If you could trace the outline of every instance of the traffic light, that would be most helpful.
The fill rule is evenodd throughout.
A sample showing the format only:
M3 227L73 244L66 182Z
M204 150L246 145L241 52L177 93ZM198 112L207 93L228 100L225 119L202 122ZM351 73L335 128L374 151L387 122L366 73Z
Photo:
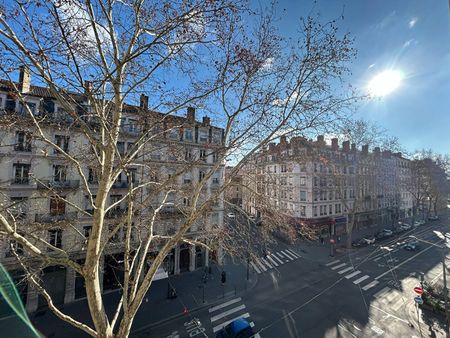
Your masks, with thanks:
M221 275L221 281L223 285L226 281L226 273L224 270Z

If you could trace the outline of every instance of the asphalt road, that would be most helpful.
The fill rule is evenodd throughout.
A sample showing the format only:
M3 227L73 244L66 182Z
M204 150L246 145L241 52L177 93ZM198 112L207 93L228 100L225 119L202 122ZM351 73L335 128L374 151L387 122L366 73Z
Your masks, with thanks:
M443 324L434 322L426 313L418 312L414 302L413 288L420 285L421 280L432 282L440 279L442 274L441 249L430 244L422 243L419 251L410 252L403 249L403 241L411 236L439 245L443 244L442 234L450 236L448 218L436 222L432 222L379 243L331 258L326 257L327 247L303 251L304 247L296 245L288 246L280 244L271 248L269 256L253 257L251 264L252 273L258 274L258 282L255 288L241 297L233 296L217 303L213 308L206 308L139 333L136 337L166 337L170 338L193 337L214 337L214 333L231 320L238 317L245 317L251 322L260 337L439 337L443 336Z

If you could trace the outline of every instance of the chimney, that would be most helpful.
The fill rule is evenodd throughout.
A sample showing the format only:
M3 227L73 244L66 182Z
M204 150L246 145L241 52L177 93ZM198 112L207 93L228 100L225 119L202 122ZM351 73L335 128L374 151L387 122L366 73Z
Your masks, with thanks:
M350 142L348 141L344 141L342 144L343 151L348 152L350 151Z
M92 92L93 86L93 82L91 81L85 80L84 83L84 90L85 94L93 93Z
M269 143L268 147L269 151L274 151L275 149L275 143Z
M337 150L339 149L338 140L337 138L334 138L330 141L332 141L332 146L331 144L332 150Z
M141 94L140 97L140 108L146 110L148 110L148 101L149 97L147 95L143 94Z
M190 123L194 123L195 121L195 108L193 107L187 107L187 121Z
M351 150L352 152L356 152L356 145L357 144L353 143L351 145Z
M378 156L379 156L380 152L380 147L375 147L374 150L374 154Z
M281 137L280 135L280 144L284 144L287 143L286 135L282 135Z
M207 126L210 125L210 117L206 116L203 116L202 123L202 124Z
M382 152L383 156L383 157L390 158L392 153L390 152L392 151L386 150L385 150Z
M318 135L317 138L317 142L323 143L324 141L324 135Z
M19 89L21 93L28 93L30 90L31 80L31 76L30 71L28 67L24 65L23 65L19 67L20 72L19 75Z
M369 146L367 145L363 145L362 148L362 153L366 155L368 154L368 150Z

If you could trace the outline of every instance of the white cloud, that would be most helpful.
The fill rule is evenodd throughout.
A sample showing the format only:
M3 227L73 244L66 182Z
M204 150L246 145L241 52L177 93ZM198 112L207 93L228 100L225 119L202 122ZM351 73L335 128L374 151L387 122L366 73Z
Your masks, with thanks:
M54 3L61 18L62 23L69 34L68 34L73 46L79 54L88 57L93 54L97 54L98 50L95 36L95 32L88 13L84 5L77 0L61 1L53 0ZM95 22L95 27L97 31L100 42L103 48L111 46L111 41L108 32L99 24Z
M369 69L373 68L375 65L375 63L374 63L370 65L369 64L368 69Z
M271 68L274 62L274 58L272 57L270 57L266 59L263 64L262 67L263 70L267 70Z
M408 26L409 24L409 28L413 28L417 22L418 20L418 18L416 17L412 17L414 18L410 18L412 19L410 20Z
M403 48L407 48L408 47L412 44L417 44L417 40L413 39L408 39L410 40L405 41L404 45L403 43Z

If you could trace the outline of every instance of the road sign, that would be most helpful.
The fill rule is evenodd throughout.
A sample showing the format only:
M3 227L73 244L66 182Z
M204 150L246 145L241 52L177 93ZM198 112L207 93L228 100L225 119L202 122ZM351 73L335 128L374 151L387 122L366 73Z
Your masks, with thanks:
M415 293L419 295L423 294L423 288L419 287L415 287L414 290Z
M416 296L415 298L414 296L414 301L418 304L423 304L423 300L420 296Z

